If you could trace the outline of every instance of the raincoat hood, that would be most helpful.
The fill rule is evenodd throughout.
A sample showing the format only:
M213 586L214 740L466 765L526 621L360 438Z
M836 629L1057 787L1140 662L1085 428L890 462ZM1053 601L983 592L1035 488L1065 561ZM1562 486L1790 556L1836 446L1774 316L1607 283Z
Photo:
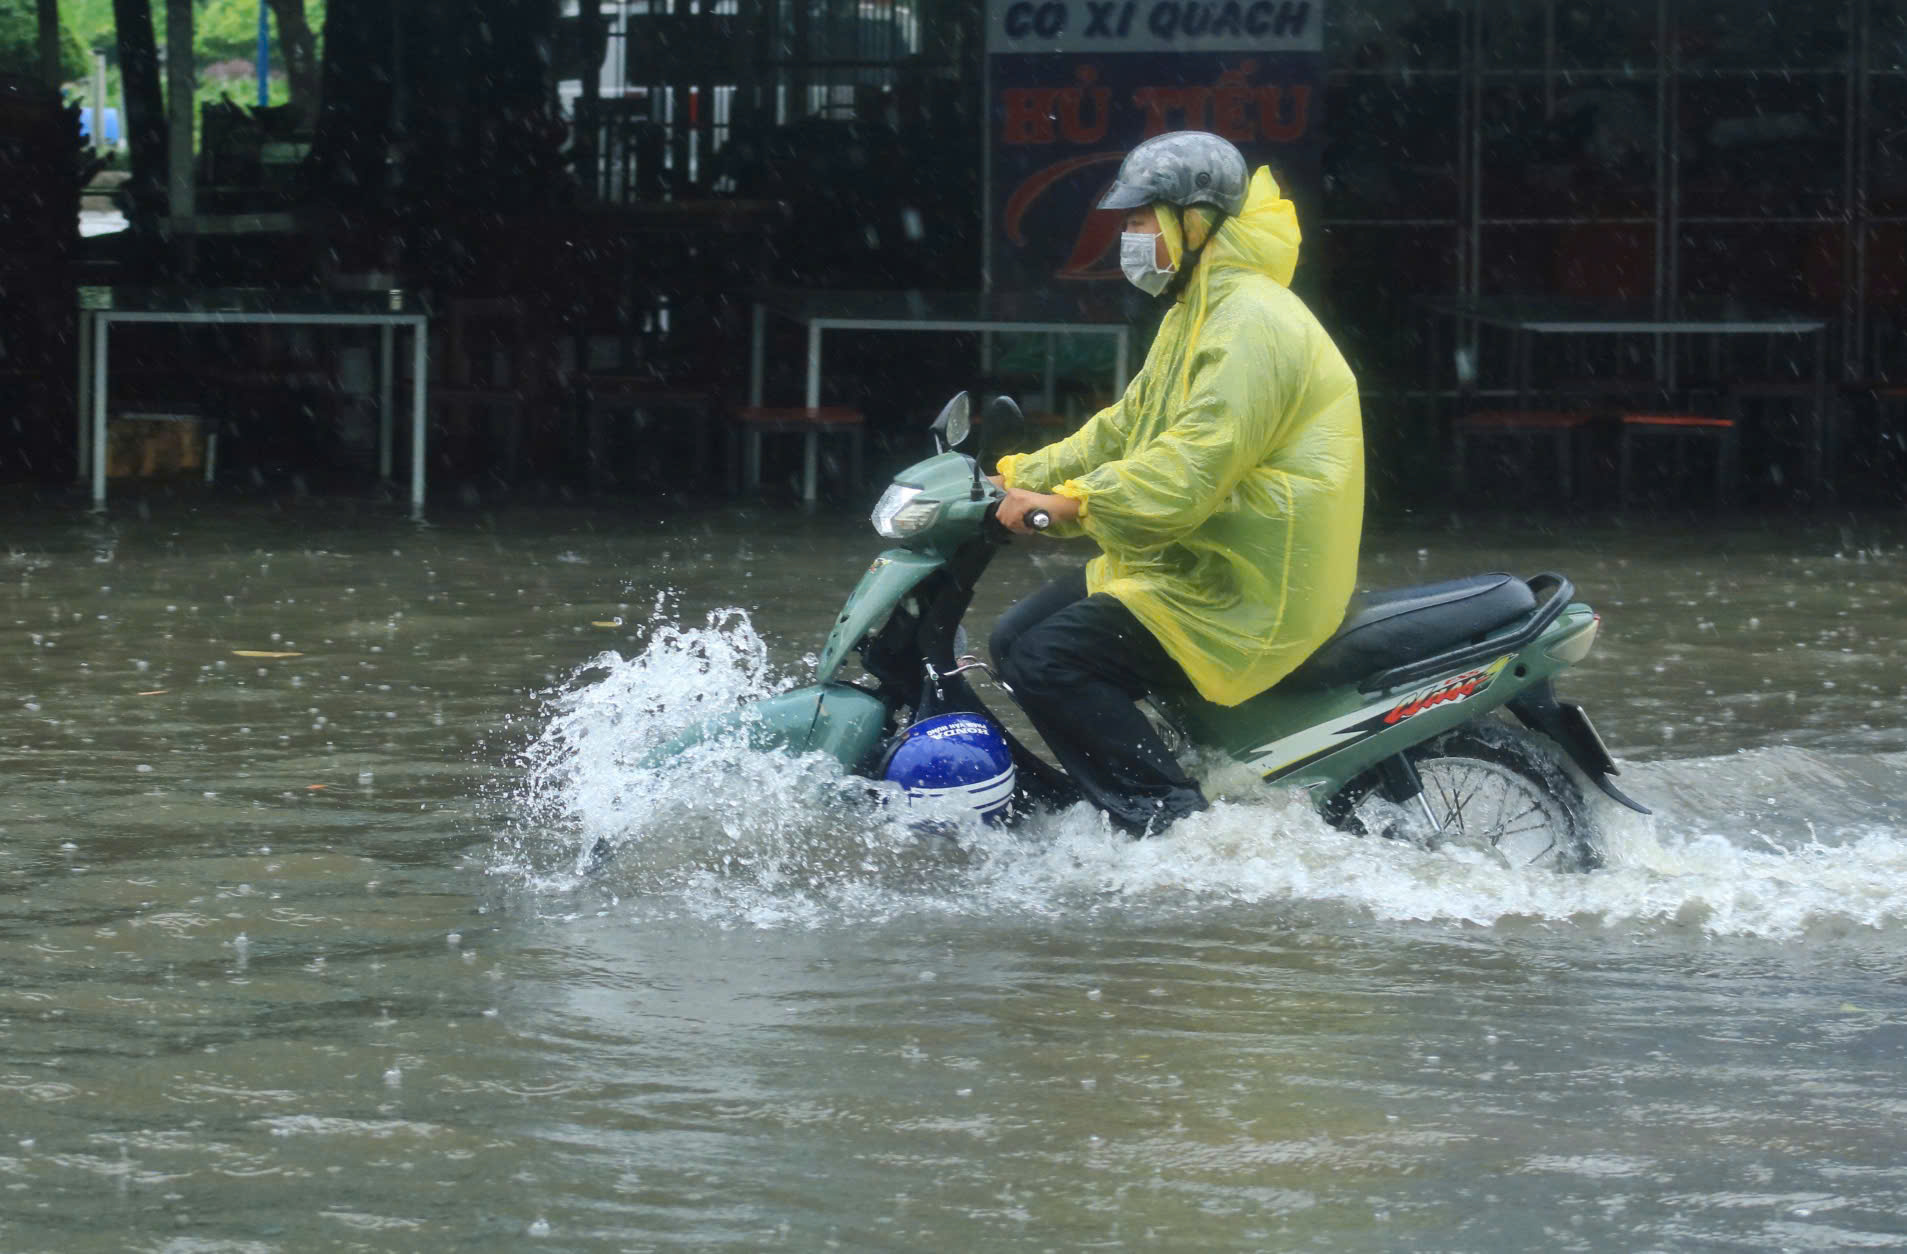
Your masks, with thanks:
M1238 214L1225 220L1198 258L1196 268L1177 296L1178 303L1188 306L1189 322L1187 349L1179 382L1181 399L1189 392L1192 349L1196 348L1211 306L1213 275L1228 270L1246 270L1266 277L1287 289L1295 272L1301 235L1294 204L1283 195L1268 167L1260 167L1250 180L1244 205Z
M1288 287L1295 271L1301 234L1294 205L1282 192L1267 166L1259 168L1250 180L1245 205L1239 213L1225 220L1201 257L1198 268L1203 271L1235 267L1257 271Z

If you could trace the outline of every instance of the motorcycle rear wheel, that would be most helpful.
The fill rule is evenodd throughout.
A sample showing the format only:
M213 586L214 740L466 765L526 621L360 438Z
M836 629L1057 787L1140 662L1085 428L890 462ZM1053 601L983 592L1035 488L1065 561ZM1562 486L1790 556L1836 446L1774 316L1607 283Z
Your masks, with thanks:
M1383 797L1375 769L1356 778L1325 804L1324 817L1345 831L1405 840L1431 849L1455 845L1488 853L1510 867L1567 871L1591 870L1602 865L1594 823L1583 794L1560 749L1547 739L1491 719L1454 728L1406 752L1425 785L1420 798L1396 804Z

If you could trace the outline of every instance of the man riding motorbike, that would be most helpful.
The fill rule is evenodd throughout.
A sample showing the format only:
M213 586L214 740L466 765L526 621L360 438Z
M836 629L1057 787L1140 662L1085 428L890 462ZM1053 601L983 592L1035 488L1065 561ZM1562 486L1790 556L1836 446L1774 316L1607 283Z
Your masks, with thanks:
M1055 536L1086 535L1102 550L1080 573L1055 581L1003 614L989 642L996 667L1055 756L1090 800L1128 832L1153 835L1207 801L1133 702L1150 691L1190 687L1215 704L1235 705L1276 684L1328 638L1340 624L1354 585L1363 506L1363 445L1356 381L1331 338L1290 288L1300 235L1294 208L1265 167L1251 175L1239 150L1217 135L1187 130L1154 137L1129 152L1099 209L1128 211L1121 246L1121 269L1141 291L1172 301L1141 369L1120 398L1068 437L1031 453L1001 457L995 482L1006 490L997 518L1024 535L1030 511L1046 510Z

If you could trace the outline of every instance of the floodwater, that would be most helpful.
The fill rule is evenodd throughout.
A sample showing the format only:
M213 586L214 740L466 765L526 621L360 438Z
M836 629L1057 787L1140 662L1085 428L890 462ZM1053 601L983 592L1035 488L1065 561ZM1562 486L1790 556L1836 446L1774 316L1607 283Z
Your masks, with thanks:
M65 507L0 505L0 1251L281 1251L335 1249L1615 1250L1897 1248L1907 1244L1906 528L1896 519L1525 528L1510 522L1378 530L1366 548L1365 584L1405 584L1491 568L1564 570L1605 614L1603 640L1566 687L1590 709L1654 820L1608 814L1611 866L1586 876L1534 875L1337 834L1279 794L1233 795L1163 840L1134 845L1077 811L1020 831L925 843L820 768L755 757L698 766L666 784L629 766L629 747L725 698L799 681L842 596L879 546L859 516L703 506L443 514L420 529L391 507L334 500L269 505L172 499L97 521ZM985 620L1079 553L1046 541L1001 558L978 612ZM600 879L576 874L580 851L601 836L621 851Z

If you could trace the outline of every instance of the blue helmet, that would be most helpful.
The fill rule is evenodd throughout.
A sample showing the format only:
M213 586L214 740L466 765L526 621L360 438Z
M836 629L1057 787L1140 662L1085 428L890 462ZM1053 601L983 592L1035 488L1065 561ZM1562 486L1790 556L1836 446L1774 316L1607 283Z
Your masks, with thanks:
M909 798L943 798L972 809L989 822L1002 816L1014 792L1016 774L1009 747L1000 728L982 715L956 711L922 720L905 729L889 752L882 777L902 787Z

